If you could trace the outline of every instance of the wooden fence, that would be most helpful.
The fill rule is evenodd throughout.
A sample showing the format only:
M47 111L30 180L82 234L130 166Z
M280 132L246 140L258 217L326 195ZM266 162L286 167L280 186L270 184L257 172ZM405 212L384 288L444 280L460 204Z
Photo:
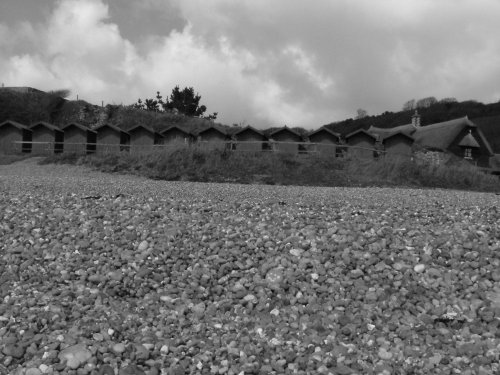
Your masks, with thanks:
M389 154L382 150L356 146L331 144L325 143L260 141L258 142L248 141L244 142L234 141L199 141L188 145L188 147L199 148L205 150L225 150L237 152L253 152L297 154L319 154L330 155L333 157L343 157L347 155L355 155L366 158L379 158ZM170 144L140 145L118 144L86 143L71 143L37 142L15 141L10 149L0 150L0 154L16 154L21 150L22 153L31 153L34 155L51 155L61 153L69 153L82 155L97 154L113 154L124 152L135 154L144 154L155 152L170 151L177 148L186 147L185 143L180 144L176 143ZM410 158L412 155L402 154L392 154L390 156ZM37 145L35 153L33 150L33 145Z

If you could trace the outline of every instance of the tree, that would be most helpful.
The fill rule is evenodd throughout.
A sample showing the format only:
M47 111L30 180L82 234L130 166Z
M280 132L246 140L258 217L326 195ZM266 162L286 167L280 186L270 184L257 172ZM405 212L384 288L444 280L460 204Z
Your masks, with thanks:
M437 99L434 97L433 96L429 97L423 98L417 101L416 106L418 108L427 108L431 106L432 105L437 103Z
M411 99L404 103L402 110L405 111L410 111L415 109L416 108L415 99Z
M164 101L159 91L158 91L155 99L145 99L143 102L140 98L132 107L149 111L175 111L184 115L194 117L202 117L207 119L214 120L217 118L218 113L216 112L207 116L203 116L207 109L205 105L200 105L201 96L197 93L195 94L193 87L187 87L182 90L177 85L172 91L170 98Z
M444 98L440 100L439 99L439 103L457 103L457 99L453 97L446 97L448 98Z
M356 119L360 119L364 118L368 116L368 112L365 110L360 108L358 109L357 110L357 114Z
M201 96L197 93L195 94L193 87L185 87L182 91L177 85L172 91L170 98L164 105L164 110L176 110L180 113L193 117L203 117L211 120L215 120L218 114L217 112L207 116L203 116L207 109L205 105L200 105Z

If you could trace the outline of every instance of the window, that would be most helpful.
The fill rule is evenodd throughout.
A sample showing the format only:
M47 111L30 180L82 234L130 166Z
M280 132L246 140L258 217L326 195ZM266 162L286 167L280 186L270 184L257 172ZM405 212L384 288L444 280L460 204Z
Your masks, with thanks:
M464 153L464 158L467 159L472 159L472 148L465 148Z

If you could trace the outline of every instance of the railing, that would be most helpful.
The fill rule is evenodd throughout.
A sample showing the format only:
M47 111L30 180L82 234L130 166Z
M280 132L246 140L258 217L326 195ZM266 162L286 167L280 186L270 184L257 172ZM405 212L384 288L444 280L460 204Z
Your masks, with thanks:
M284 153L301 155L316 154L325 154L340 157L356 154L361 157L368 157L379 158L388 155L410 158L411 154L400 154L387 152L379 149L341 144L298 142L256 141L198 141L187 145L190 147L197 147L203 149L215 149L239 152L263 152ZM97 143L41 142L35 142L13 141L10 149L4 150L0 149L0 153L31 153L35 155L49 155L57 153L96 154L113 154L124 152L137 154L153 152L159 152L187 146L185 142L176 142L165 144L146 145Z

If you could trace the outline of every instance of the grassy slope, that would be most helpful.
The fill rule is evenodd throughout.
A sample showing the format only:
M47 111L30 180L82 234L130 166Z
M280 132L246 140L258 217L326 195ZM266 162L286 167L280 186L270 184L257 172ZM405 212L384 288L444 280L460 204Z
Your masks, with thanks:
M171 149L140 155L133 155L126 153L103 156L94 155L84 157L68 154L46 158L43 163L67 163L88 165L102 171L138 174L154 179L211 182L257 183L287 185L332 186L398 186L459 189L482 191L498 191L499 179L495 176L487 175L464 163L439 166L418 164L409 160L383 160L337 159L330 156L310 155L298 155L271 153L248 153L219 150L204 150L199 148L179 146Z

